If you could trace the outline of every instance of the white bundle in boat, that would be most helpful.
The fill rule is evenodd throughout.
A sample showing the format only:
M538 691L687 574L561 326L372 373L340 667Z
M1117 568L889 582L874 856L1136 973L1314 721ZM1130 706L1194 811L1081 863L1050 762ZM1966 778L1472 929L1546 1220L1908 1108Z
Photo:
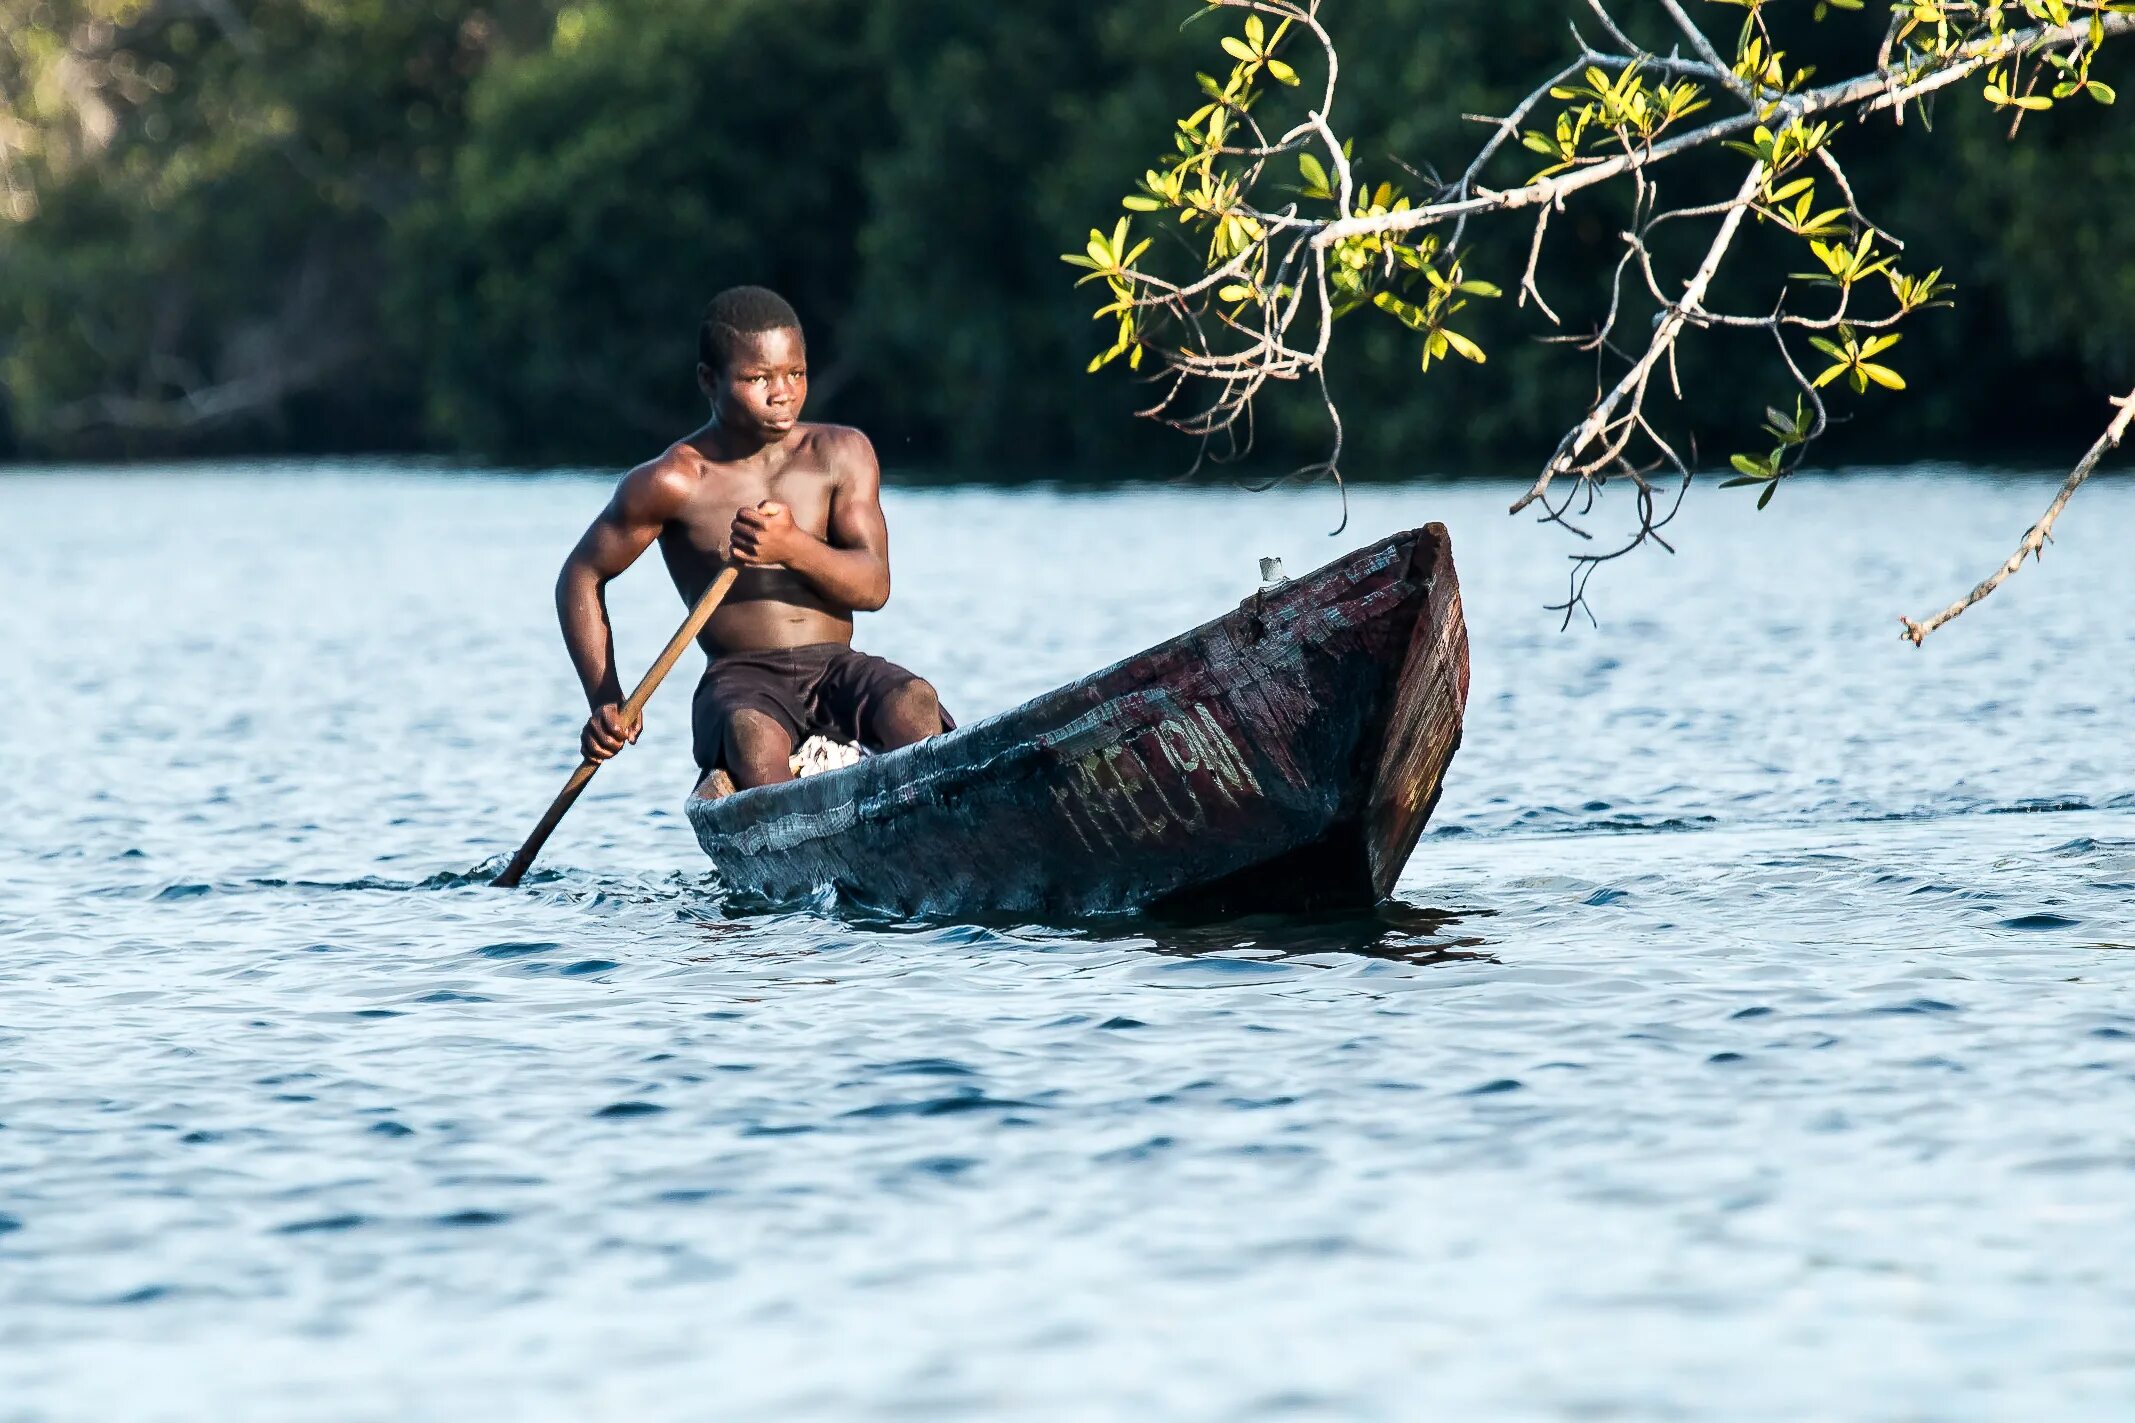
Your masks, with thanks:
M789 767L797 779L837 769L857 763L866 754L860 745L835 741L823 736L810 736L789 759Z

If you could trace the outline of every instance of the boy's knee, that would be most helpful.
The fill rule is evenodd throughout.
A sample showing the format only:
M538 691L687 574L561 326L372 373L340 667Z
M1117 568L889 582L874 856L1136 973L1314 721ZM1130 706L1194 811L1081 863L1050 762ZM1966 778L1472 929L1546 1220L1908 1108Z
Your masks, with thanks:
M915 677L892 692L886 700L886 707L894 713L939 718L939 699L933 686L923 679Z
M729 772L740 787L754 786L790 778L789 758L794 750L793 738L784 725L766 713L750 710L739 710L728 716L725 727L726 760Z
M725 741L730 753L752 761L790 755L793 748L793 737L779 721L766 713L750 710L741 710L730 715L725 725Z
M943 725L938 696L931 684L922 679L915 678L903 684L883 698L877 721L878 736L884 745L893 748L940 733Z
M770 738L791 740L785 728L773 717L766 713L751 709L741 709L730 713L726 722L727 735L736 739L761 739Z

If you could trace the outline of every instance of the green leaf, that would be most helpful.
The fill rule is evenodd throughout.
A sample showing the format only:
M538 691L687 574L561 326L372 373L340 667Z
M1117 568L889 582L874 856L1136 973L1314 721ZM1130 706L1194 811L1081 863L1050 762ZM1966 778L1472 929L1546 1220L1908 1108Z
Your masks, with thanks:
M1143 195L1129 195L1122 200L1122 205L1131 211L1150 212L1159 210L1163 205L1157 199Z
M1902 377L1895 370L1883 365L1863 361L1859 366L1859 371L1868 379L1888 389L1901 391L1906 389L1906 384Z
M1731 456L1731 466L1751 481L1760 481L1770 477L1765 464L1749 455L1739 453Z
M1776 479L1767 485L1757 502L1756 508L1760 511L1767 507L1772 500L1779 485Z
M1285 61L1271 58L1266 61L1267 72L1279 82L1288 86L1298 86L1301 81L1295 69Z
M1316 195L1331 195L1331 185L1325 168L1313 153L1300 151L1299 158L1300 173L1309 191Z
M2103 105L2111 105L2115 103L2117 96L2116 91L2109 85L2099 80L2091 80L2087 86L2088 91L2097 102Z
M1244 41L1235 37L1227 36L1221 42L1221 46L1225 52L1242 63L1254 63L1259 57L1255 50Z
M1479 364L1485 363L1487 358L1483 350L1469 339L1449 329L1442 329L1439 333L1455 351L1469 361Z

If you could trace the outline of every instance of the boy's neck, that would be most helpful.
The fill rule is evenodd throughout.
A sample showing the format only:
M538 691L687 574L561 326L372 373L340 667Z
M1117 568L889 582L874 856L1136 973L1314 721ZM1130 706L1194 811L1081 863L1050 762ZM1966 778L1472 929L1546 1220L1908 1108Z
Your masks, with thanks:
M722 421L715 409L705 425L687 441L701 453L720 462L741 462L761 454L767 449L783 442L785 435L767 438L751 432L740 431Z

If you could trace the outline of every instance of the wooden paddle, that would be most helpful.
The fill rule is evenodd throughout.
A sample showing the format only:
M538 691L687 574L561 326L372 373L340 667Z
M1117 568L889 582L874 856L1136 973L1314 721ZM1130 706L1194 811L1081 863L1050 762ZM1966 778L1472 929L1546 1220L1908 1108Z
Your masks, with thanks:
M742 568L732 563L710 585L620 710L620 722L627 728L641 716L645 704L730 591ZM516 888L548 838L602 764L588 758L577 768L507 867L492 882L497 887Z

